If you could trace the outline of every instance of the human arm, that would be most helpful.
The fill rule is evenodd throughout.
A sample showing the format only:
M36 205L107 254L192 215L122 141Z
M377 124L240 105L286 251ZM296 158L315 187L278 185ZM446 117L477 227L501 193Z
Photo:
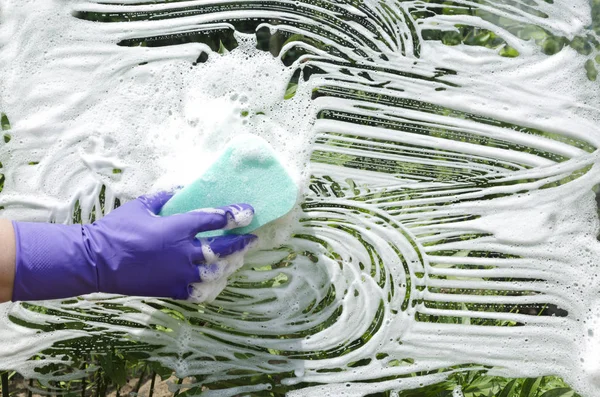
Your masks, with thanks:
M12 296L15 268L15 238L12 223L8 220L4 219L0 219L0 303L6 302L10 300Z

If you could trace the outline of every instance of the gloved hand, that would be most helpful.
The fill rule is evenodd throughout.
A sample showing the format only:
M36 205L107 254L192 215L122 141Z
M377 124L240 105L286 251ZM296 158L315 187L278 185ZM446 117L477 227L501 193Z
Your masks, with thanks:
M13 222L16 241L16 271L12 301L55 299L70 297L95 292L101 292L140 296L165 297L177 299L187 299L192 289L189 284L201 282L199 264L212 264L220 257L244 250L257 238L253 235L228 235L199 240L195 237L199 232L247 226L251 221L254 211L251 206L244 204L201 210L165 217L157 216L163 206L173 195L168 193L160 193L153 196L143 196L120 207L92 224L84 225L67 225L43 223ZM203 273L211 266L203 266Z

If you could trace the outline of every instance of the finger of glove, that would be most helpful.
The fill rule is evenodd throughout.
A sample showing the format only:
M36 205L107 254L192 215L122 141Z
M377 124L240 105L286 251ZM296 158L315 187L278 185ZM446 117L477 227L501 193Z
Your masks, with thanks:
M193 256L194 263L210 263L216 261L216 259L236 253L252 247L257 241L257 236L250 234L246 234L244 235L228 235L209 238L195 239L194 243L195 249L195 253Z
M185 300L189 298L190 294L190 288L189 290L191 284L197 283L202 281L201 274L199 270L198 266L192 264L188 264L189 268L185 274L185 281L173 289L169 297L175 299L181 300Z
M219 207L215 210L223 211L227 218L227 225L224 230L228 230L248 226L252 222L255 212L253 207L248 204L241 203L239 204L229 205L227 206Z
M226 230L239 227L247 226L252 220L254 213L253 208L247 204L238 204L215 208L207 208L189 212L182 214L177 220L190 234L195 235L204 232L222 229ZM175 214L173 217L179 216Z
M224 267L220 266L214 262L210 264L206 264L198 266L198 271L202 282L209 282L217 280L223 277L223 273Z
M144 195L138 198L152 213L156 215L160 212L162 208L166 203L168 201L174 196L174 192L161 191L154 194Z

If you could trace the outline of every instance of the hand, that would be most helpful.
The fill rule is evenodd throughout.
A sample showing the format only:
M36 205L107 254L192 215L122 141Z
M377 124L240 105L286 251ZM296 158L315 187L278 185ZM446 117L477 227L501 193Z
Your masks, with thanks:
M98 221L88 225L66 225L13 222L16 240L16 272L12 301L25 300L56 299L96 292L102 292L141 296L168 297L176 299L187 299L192 291L190 284L202 281L199 265L215 263L218 258L245 250L257 238L252 235L226 235L201 241L195 237L199 232L247 226L252 220L253 210L251 206L242 204L212 209L206 209L165 217L158 217L161 208L173 195L166 193L160 193L153 196L143 196L120 207ZM202 272L212 267L203 265Z

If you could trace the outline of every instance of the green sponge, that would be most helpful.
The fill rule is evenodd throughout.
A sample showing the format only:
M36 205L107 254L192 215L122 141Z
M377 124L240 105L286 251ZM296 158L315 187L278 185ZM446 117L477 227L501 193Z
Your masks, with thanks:
M232 204L244 203L252 205L256 211L251 224L245 227L224 231L223 230L201 233L199 237L207 237L233 233L238 234L249 233L266 224L287 214L296 204L298 193L297 186L288 173L278 160L271 146L262 138L252 135L243 135L232 140L221 155L201 177L175 194L164 206L160 215L167 216L203 208L212 208Z

